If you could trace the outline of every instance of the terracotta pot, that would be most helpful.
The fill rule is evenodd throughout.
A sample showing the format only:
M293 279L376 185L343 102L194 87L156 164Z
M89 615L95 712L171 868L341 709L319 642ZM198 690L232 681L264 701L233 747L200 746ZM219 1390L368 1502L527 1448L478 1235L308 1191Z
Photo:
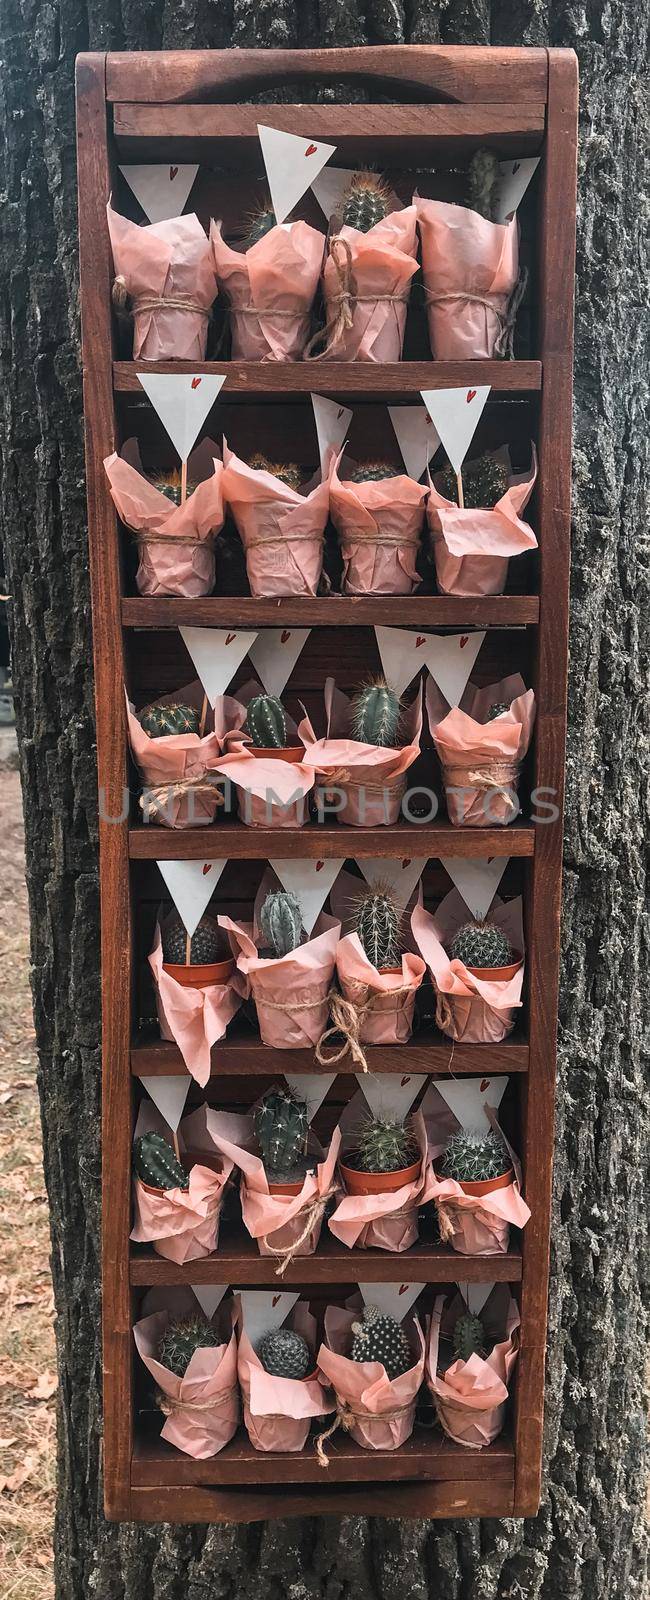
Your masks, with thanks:
M421 1162L419 1158L406 1168L386 1173L367 1173L346 1166L343 1162L339 1163L341 1174L348 1193L359 1195L395 1192L406 1185L415 1181L419 1174Z
M494 968L481 968L468 966L467 971L480 980L488 982L495 981L509 982L517 973L522 963L523 957L519 955L513 963L506 966Z
M385 975L402 976L402 967L401 966L385 966L378 969L380 975Z
M298 1182L278 1183L273 1183L267 1179L269 1191L270 1195L293 1197L299 1195L303 1187L304 1179Z
M202 987L208 985L222 985L228 980L235 968L234 958L227 958L218 962L200 965L173 964L163 963L163 971L167 973L183 987Z
M510 1168L496 1178L487 1180L457 1180L463 1192L469 1196L480 1198L500 1189L507 1187L514 1181L514 1169Z
M257 759L273 759L296 764L302 762L305 753L304 746L294 747L258 747L251 745L246 750Z

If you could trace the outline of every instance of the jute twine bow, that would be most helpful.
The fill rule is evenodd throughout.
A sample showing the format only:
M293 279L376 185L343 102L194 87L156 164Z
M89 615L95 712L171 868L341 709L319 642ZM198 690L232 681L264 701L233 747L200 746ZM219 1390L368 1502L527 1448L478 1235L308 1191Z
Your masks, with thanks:
M437 1210L440 1235L443 1244L449 1243L453 1238L456 1231L451 1218L451 1213L449 1207L441 1200L436 1200L436 1206Z
M456 788L463 789L470 786L484 792L492 790L501 794L505 802L514 813L518 810L518 804L511 791L518 784L519 762L495 761L475 769L460 767L443 767L443 773L445 788Z
M365 304L375 306L380 303L406 303L409 294L376 294L358 295L349 242L338 234L330 240L329 256L334 266L338 287L327 297L330 313L324 328L317 331L307 345L303 354L303 359L317 361L327 357L331 349L353 325L355 306ZM312 354L313 349L323 341L325 348L317 355Z
M413 1401L380 1414L372 1413L366 1410L360 1411L354 1410L348 1402L337 1396L335 1419L330 1426L316 1437L315 1443L318 1462L321 1467L328 1468L329 1458L324 1448L325 1444L340 1427L346 1434L352 1431L355 1421L362 1420L369 1422L385 1422L404 1415L410 1411L414 1403Z
M140 797L139 804L144 814L150 806L154 811L159 804L164 805L191 792L197 796L203 796L210 795L216 807L223 806L225 802L223 791L213 782L187 778L172 783L160 785L146 790Z
M278 1258L278 1263L275 1276L283 1276L287 1267L298 1251L301 1245L306 1241L315 1225L322 1217L328 1201L337 1195L338 1189L336 1184L331 1184L327 1190L315 1196L312 1201L298 1212L293 1220L298 1221L304 1216L304 1226L298 1238L286 1246L273 1245L270 1239L267 1235L267 1242L274 1255Z
M211 312L189 295L155 295L151 293L143 293L131 298L123 275L119 274L114 279L111 294L112 302L116 311L123 313L127 312L134 317L149 311L172 309L199 315L207 321L211 320ZM129 308L129 298L131 303Z
M528 278L528 268L522 267L504 314L490 296L483 296L460 289L455 292L437 294L424 287L424 294L427 304L436 305L461 301L467 304L481 305L491 312L497 321L499 330L495 344L495 354L510 359L514 359L514 334L517 314L527 288Z
M368 1062L359 1037L362 1023L366 1016L377 1008L377 1001L380 997L402 1002L414 993L411 984L394 989L371 994L365 1003L357 1005L335 990L330 994L330 1011L333 1023L321 1036L316 1046L316 1058L321 1066L337 1065L349 1052L354 1062L363 1073L368 1072ZM339 1033L344 1035L343 1045L329 1054L325 1053L325 1043ZM406 1008L402 1003L381 1007L382 1014L398 1013Z
M228 1402L234 1397L238 1404L238 1390L233 1387L221 1391L209 1399L193 1401L179 1398L175 1400L158 1390L156 1396L156 1404L166 1417L181 1414L204 1413L216 1409Z

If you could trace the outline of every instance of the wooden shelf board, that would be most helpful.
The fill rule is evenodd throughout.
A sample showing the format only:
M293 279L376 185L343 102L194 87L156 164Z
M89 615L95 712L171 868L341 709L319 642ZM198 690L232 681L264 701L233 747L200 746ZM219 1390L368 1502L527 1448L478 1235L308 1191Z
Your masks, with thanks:
M122 600L122 622L125 627L143 629L167 629L184 626L228 627L269 626L368 626L381 625L418 628L516 628L539 623L539 597L531 595L503 595L469 600L456 596L375 597L371 596L351 597L338 595L314 597L300 596L281 599L258 599L247 596L215 596L194 599L171 597L127 597Z
M421 1033L397 1049L392 1045L366 1047L370 1071L386 1073L422 1073L454 1076L495 1072L524 1073L528 1070L528 1043L515 1035L497 1045L452 1043L437 1033ZM312 1049L276 1050L262 1043L257 1037L227 1039L213 1046L211 1054L211 1076L238 1075L262 1077L285 1071L324 1074L331 1070L328 1065L320 1066ZM178 1046L170 1041L134 1041L131 1053L131 1073L137 1077L183 1075L187 1070ZM349 1061L343 1060L339 1070L351 1070Z
M220 374L226 369L227 377L219 398L252 397L260 399L308 400L313 390L326 396L351 398L384 404L389 400L417 394L423 389L490 384L492 392L509 394L541 391L542 384L542 363L536 360L514 361L503 360L435 361L409 361L387 364L367 362L321 363L316 369L310 362L288 363L275 362L257 363L225 360L195 363L178 361L117 361L113 363L114 390L119 393L135 392L144 395L137 373Z
M287 1267L281 1280L283 1284L332 1284L394 1281L398 1270L402 1281L429 1283L484 1282L518 1282L521 1278L521 1256L518 1250L486 1257L460 1255L449 1247L419 1242L397 1257L392 1252L349 1249L324 1229L315 1254L294 1259ZM259 1255L257 1243L244 1229L231 1228L220 1237L218 1250L211 1256L179 1264L158 1255L153 1249L139 1247L131 1252L130 1280L133 1285L152 1287L203 1284L226 1281L238 1287L250 1285L277 1286L275 1257Z
M187 859L191 860L232 859L344 858L351 859L404 856L427 858L462 857L532 857L535 849L535 830L531 823L490 828L454 827L445 819L438 823L417 825L405 823L377 828L310 824L298 829L259 828L228 821L205 827L180 830L142 824L129 828L129 854L132 859Z

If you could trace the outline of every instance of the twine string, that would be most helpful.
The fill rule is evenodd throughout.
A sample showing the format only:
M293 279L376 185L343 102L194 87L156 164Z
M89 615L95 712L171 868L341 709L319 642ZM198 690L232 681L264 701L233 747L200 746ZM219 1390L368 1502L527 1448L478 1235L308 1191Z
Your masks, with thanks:
M375 306L381 303L396 303L405 304L408 299L408 292L399 294L359 294L352 262L352 254L349 242L337 234L330 242L329 255L335 270L337 286L332 294L327 297L329 314L324 328L317 330L305 348L303 360L321 361L339 341L353 326L354 306L367 305ZM312 353L316 346L322 342L325 348L316 356Z
M194 1413L199 1414L214 1410L227 1403L234 1397L238 1404L238 1391L233 1387L222 1390L213 1397L205 1400L174 1399L158 1390L156 1396L156 1404L166 1417L187 1413Z
M328 1201L337 1195L338 1189L336 1184L331 1184L327 1190L314 1197L311 1202L300 1210L292 1220L297 1221L304 1216L304 1226L298 1238L286 1246L273 1245L267 1235L267 1241L278 1261L276 1269L276 1276L283 1276L289 1263L309 1236L314 1226L322 1217Z
M116 311L129 314L135 317L150 311L170 309L199 315L207 321L211 320L211 310L206 308L190 295L156 295L151 292L147 292L131 297L124 276L119 273L114 280L111 293L112 302Z
M357 1005L335 990L330 994L330 1012L334 1023L324 1031L316 1045L316 1058L321 1066L334 1066L341 1062L349 1052L358 1068L365 1073L369 1071L366 1054L360 1041L361 1025L368 1014L378 1009L377 1003L380 998L388 998L399 1003L381 1007L382 1014L399 1013L406 1009L405 1002L413 993L412 985L408 984L392 990L371 992L366 988L367 1000ZM325 1053L326 1042L340 1033L344 1034L344 1044L338 1048L334 1047L329 1055Z
M507 304L505 312L500 309L492 298L460 289L442 294L435 293L424 287L425 301L431 305L462 302L466 304L481 305L492 313L498 324L499 330L495 345L495 354L511 359L514 359L514 333L517 314L528 285L528 269L523 266Z
M139 805L144 814L149 806L155 811L159 805L165 805L192 792L196 797L210 795L217 807L225 805L223 790L208 780L185 778L178 781L149 788L140 796ZM217 782L224 782L221 777Z
M443 776L446 789L474 787L481 791L493 790L500 793L506 803L514 813L517 809L517 803L511 791L517 786L520 765L518 762L500 761L496 760L475 769L468 767L454 766L443 766Z
M372 1413L367 1410L356 1410L346 1401L337 1396L335 1417L331 1425L317 1436L315 1441L317 1457L321 1467L328 1468L330 1458L323 1447L340 1427L346 1434L352 1431L355 1421L362 1420L369 1422L384 1422L406 1415L415 1403L412 1401L379 1414Z

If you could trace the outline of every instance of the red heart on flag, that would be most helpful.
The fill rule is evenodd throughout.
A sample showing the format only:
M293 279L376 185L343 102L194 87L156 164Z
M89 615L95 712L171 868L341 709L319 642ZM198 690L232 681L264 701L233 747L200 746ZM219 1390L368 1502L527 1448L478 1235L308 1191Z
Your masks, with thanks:
M317 145L312 143L306 149L304 153L305 157L309 157L317 152Z
M416 638L416 649L422 647L426 641L426 636L422 636L418 635Z
M230 644L236 637L236 632L227 634L225 642L226 646Z
M402 1087L406 1086L410 1081L410 1075L402 1076L401 1083Z
M480 1091L485 1092L490 1085L491 1080L483 1078L480 1084Z
M460 649L464 648L468 642L469 636L465 635L460 638Z
M324 861L318 859L315 866L315 871L318 872L322 869L324 865Z
M512 172L513 177L519 169L521 164L519 161L518 161L513 164Z
M289 639L291 635L290 631L286 629L282 631L281 638L281 644L285 644Z
M192 390L196 390L202 381L200 377L194 377L191 382L191 386Z
M404 1293L408 1291L409 1285L407 1284L403 1284L399 1287L398 1296L400 1296Z
M272 1302L272 1308L276 1307L282 1297L278 1294L273 1297Z
M170 166L169 175L170 181L174 180L178 173L178 166Z
M406 869L411 863L411 858L404 858L401 863L402 869Z
M475 389L471 389L467 391L466 400L467 403L470 403L476 396L477 391Z
M337 420L340 420L343 414L344 410L345 409L341 407L338 412L337 415Z
M202 875L207 875L212 869L212 863L205 863L202 870Z

